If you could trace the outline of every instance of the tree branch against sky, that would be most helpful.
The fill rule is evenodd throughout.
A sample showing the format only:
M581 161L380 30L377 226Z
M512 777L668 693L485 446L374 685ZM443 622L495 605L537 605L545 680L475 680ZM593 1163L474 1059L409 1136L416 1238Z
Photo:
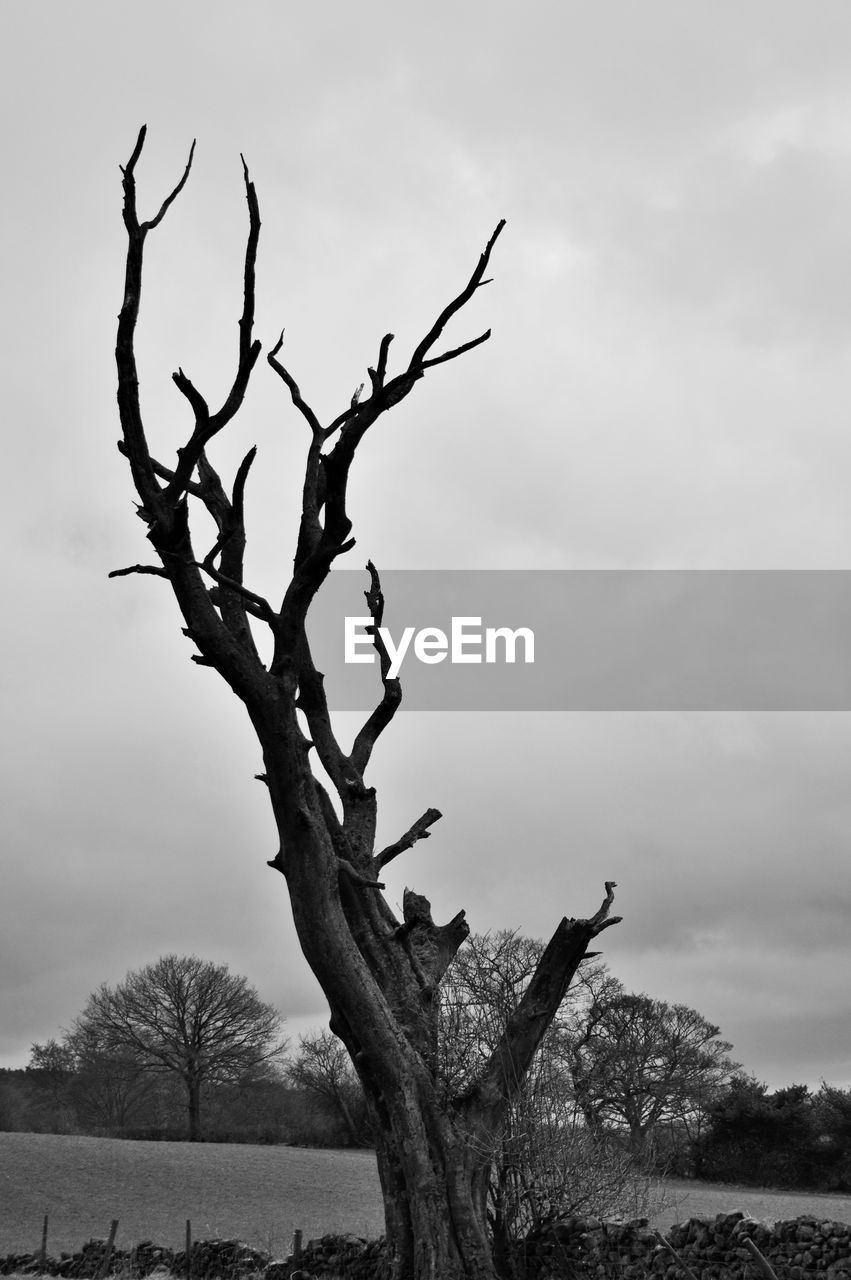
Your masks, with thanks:
M283 332L266 357L307 429L308 438L294 566L271 601L244 583L245 485L255 450L244 455L229 495L206 450L239 410L261 347L253 335L256 257L261 217L255 189L243 160L243 178L249 218L236 365L230 390L216 411L182 367L172 377L190 408L194 426L171 464L151 455L141 410L135 346L145 243L183 189L192 168L194 143L180 178L149 221L137 213L136 171L147 133L143 126L123 174L123 216L128 238L125 281L116 348L122 443L139 499L138 512L159 562L117 571L151 573L169 581L183 617L185 634L198 649L193 661L216 670L245 706L263 753L263 771L280 843L269 865L284 876L301 948L330 1005L332 1029L344 1042L371 1105L393 1273L400 1280L443 1280L494 1275L486 1213L489 1152L503 1117L592 940L612 925L613 882L607 882L601 906L586 919L562 918L482 1068L461 1095L445 1101L437 1074L437 988L469 929L461 910L446 925L435 925L428 898L406 889L399 920L384 897L378 875L385 864L426 836L438 813L430 808L391 846L376 850L377 799L364 777L379 738L391 724L401 701L401 683L392 677L378 632L385 605L378 571L370 561L367 599L380 663L381 693L347 753L334 732L322 675L314 665L306 630L307 612L336 560L354 546L348 504L350 471L359 445L376 420L408 397L424 375L484 345L491 330L454 344L443 333L483 285L503 221L498 222L464 286L446 303L397 373L390 373L391 333L380 338L365 399L359 387L346 407L324 426L281 358ZM193 546L192 517L200 506L212 518L218 536L201 556ZM254 630L259 626L272 655L262 662Z

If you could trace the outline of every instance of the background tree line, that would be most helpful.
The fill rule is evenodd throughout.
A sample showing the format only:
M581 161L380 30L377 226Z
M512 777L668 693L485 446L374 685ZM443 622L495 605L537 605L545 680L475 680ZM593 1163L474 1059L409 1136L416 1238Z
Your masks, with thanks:
M597 957L583 963L492 1148L489 1211L496 1241L509 1238L557 1211L640 1211L652 1175L662 1172L760 1185L847 1190L851 1185L851 1090L795 1085L773 1091L740 1071L718 1029L693 1009L628 992ZM99 987L61 1039L34 1045L27 1069L0 1072L0 1129L87 1133L127 1137L289 1143L320 1146L369 1146L372 1141L368 1105L344 1047L328 1030L303 1036L289 1053L278 1014L241 978L196 957L168 956L128 976L117 988ZM538 963L542 944L510 932L472 937L456 956L442 989L436 1071L446 1098L459 1094L491 1052Z

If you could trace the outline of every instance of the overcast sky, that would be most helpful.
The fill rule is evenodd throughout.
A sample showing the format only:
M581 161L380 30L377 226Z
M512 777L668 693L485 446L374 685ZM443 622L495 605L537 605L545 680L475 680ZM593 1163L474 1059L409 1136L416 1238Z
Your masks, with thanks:
M144 121L150 132L137 173L141 213L151 217L199 139L189 186L149 241L139 343L143 406L155 453L167 460L190 424L169 375L181 365L212 402L222 398L233 372L246 216L239 153L245 153L262 207L257 332L267 350L285 325L288 366L323 419L344 409L389 328L399 364L468 275L498 218L509 220L492 259L493 278L452 332L459 342L491 325L491 342L433 374L366 439L349 501L359 545L348 562L394 568L851 569L851 11L845 1L734 3L389 3L104 3L5 1L0 10L3 160L2 341L4 423L2 885L0 892L0 1066L24 1065L31 1043L60 1034L96 986L173 950L230 964L288 1017L291 1034L325 1021L321 994L298 951L283 881L265 866L277 847L248 718L213 672L195 667L165 582L106 576L146 556L118 438L113 349L123 270L120 173ZM387 870L392 903L407 883L431 898L438 921L465 907L472 927L547 936L561 916L593 913L613 878L624 923L604 935L606 959L626 987L693 1006L719 1026L745 1067L770 1084L851 1082L851 716L842 713L402 714L374 757L385 843L432 805L445 813L433 836ZM254 442L260 449L249 492L249 583L274 597L290 563L305 429L262 359L240 417L212 454L224 470Z

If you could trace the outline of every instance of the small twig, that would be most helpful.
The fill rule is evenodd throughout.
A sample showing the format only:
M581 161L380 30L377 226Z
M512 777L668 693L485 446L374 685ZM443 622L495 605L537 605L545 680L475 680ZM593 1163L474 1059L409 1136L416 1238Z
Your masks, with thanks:
M168 578L169 576L166 570L160 566L142 565L140 564L109 572L108 577L112 578L134 574L139 574L156 576Z
M293 403L308 423L315 438L322 438L324 434L323 430L315 413L302 397L298 384L288 371L276 358L283 345L284 332L282 328L280 336L274 347L267 354L267 361L271 368L281 377L288 389Z
M457 347L438 356L422 360L422 369L433 367L439 364L453 359L473 349L488 340L491 336L491 330L489 329L474 339L469 340Z
M267 861L266 865L273 869L285 874L285 861L282 847L278 849L274 859Z

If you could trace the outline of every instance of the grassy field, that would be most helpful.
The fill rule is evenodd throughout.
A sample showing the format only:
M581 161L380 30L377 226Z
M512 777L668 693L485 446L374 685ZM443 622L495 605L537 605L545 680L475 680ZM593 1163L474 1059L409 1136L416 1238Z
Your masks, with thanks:
M145 1238L175 1249L183 1247L186 1218L191 1220L193 1238L237 1237L277 1255L287 1254L294 1229L301 1228L306 1238L334 1231L377 1237L384 1230L376 1163L372 1152L308 1150L278 1146L138 1142L52 1135L0 1133L0 1255L39 1247L43 1214L49 1214L49 1252L74 1251L88 1238L107 1236L112 1218L120 1220L116 1244L125 1249Z
M305 1150L285 1147L139 1142L50 1135L0 1133L0 1255L39 1247L44 1213L49 1215L49 1252L76 1251L89 1237L106 1237L112 1218L120 1220L116 1244L125 1249L146 1238L175 1249L183 1246L186 1218L191 1219L193 1238L237 1237L280 1257L288 1253L294 1229L301 1228L306 1239L330 1232L348 1232L372 1238L384 1230L380 1192L374 1157L370 1152ZM654 1220L662 1228L689 1217L739 1210L770 1222L805 1214L851 1222L851 1197L798 1195L718 1185L671 1181L664 1186L669 1204Z
M712 1217L720 1213L740 1211L751 1217L770 1223L810 1215L822 1219L851 1223L851 1196L841 1195L780 1191L727 1184L714 1184L669 1179L663 1184L666 1206L655 1216L653 1225L663 1230L690 1217Z

